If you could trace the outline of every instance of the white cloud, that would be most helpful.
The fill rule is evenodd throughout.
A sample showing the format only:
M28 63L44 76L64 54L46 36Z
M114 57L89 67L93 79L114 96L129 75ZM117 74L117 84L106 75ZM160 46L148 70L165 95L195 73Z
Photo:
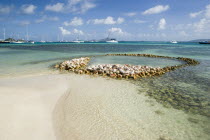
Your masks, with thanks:
M84 35L84 32L82 30L74 29L73 29L72 33L80 35Z
M62 28L64 27L59 27L59 28L61 32L61 34L65 36L66 35L70 35L72 33L66 29Z
M21 21L20 24L22 26L29 25L30 23L30 21Z
M0 5L0 14L8 14L12 11L13 7L11 4L11 6L5 5Z
M108 30L110 33L114 33L123 34L123 32L121 28L111 28Z
M158 29L163 30L166 28L166 21L163 17L161 20L160 18Z
M45 6L45 10L50 11L56 12L60 12L64 11L64 3L57 3L53 5L47 5Z
M210 4L206 6L205 14L206 18L210 18Z
M56 17L48 17L47 19L51 21L58 21L59 19L59 18L55 16Z
M120 24L124 22L124 18L119 17L117 20L114 20L114 18L110 16L106 17L108 18L102 19L96 19L90 20L86 23L100 24L106 24L110 25L115 24Z
M66 22L68 21L64 22L65 27L66 26L79 26L83 25L83 21L82 18L74 17L70 22Z
M74 29L71 31L68 30L62 27L59 27L60 30L62 35L64 36L74 34L80 35L84 35L84 32L82 30Z
M116 22L117 24L121 24L125 21L124 18L119 17Z
M192 25L194 29L195 32L210 32L209 28L210 30L210 20L205 18L201 19L200 21L193 24Z
M57 3L53 5L46 5L45 10L57 12L78 13L84 13L91 9L96 7L96 3L95 5L92 1L95 1L93 0L67 0L67 2L65 3Z
M169 5L164 5L166 6L162 5L158 5L156 6L146 10L141 14L145 15L156 14L158 14L162 12L167 11L169 9Z
M81 6L80 10L78 10L82 12L80 13L84 13L90 9L94 8L97 6L93 3L85 1Z
M134 23L145 23L147 21L136 19L135 18Z
M115 37L119 40L127 40L131 39L131 40L135 38L133 37L137 37L133 35L125 31L124 31L120 28L111 28L109 29L108 30L110 37Z
M124 14L126 16L132 17L138 14L135 12L129 12Z
M181 31L178 33L182 36L187 37L188 35L185 31Z
M41 18L34 21L37 23L40 23L46 21L46 20L51 21L58 21L59 19L59 18L55 16L56 17L49 17L45 15Z
M35 12L35 8L36 10L37 6L30 4L29 5L25 4L27 5L22 5L21 8L21 12L25 14L34 14Z
M132 37L132 34L128 33L124 31L120 28L112 28L108 29L109 34L112 36L117 36L119 39L119 37L126 38L127 39Z
M195 18L203 13L203 11L199 11L199 12L190 13L189 15L191 18Z
M188 15L192 18L195 18L200 15L202 14L203 17L208 19L209 17L210 19L210 4L208 5L207 5L205 9L197 12L191 13Z

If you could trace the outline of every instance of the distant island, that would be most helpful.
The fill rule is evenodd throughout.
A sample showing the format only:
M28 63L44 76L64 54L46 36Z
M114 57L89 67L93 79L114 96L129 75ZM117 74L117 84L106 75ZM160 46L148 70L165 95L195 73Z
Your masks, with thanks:
M198 39L189 41L190 42L201 42L210 41L210 39Z

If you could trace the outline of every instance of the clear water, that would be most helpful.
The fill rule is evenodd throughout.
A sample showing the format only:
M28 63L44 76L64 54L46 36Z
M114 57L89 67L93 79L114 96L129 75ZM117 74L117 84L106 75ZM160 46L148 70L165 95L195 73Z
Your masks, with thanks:
M0 44L0 76L8 76L32 73L48 72L52 71L51 66L56 63L73 58L77 57L86 56L95 56L103 54L112 53L146 53L158 55L162 55L176 57L183 57L192 58L197 60L201 63L196 66L192 66L179 69L168 73L160 77L149 78L136 81L131 81L136 85L148 89L148 92L159 90L157 91L166 90L173 90L181 95L186 95L199 100L202 99L209 103L205 109L206 114L209 114L209 115L204 115L207 119L202 127L205 127L204 133L210 134L210 122L209 118L210 116L210 49L210 45L202 45L195 43L184 43L172 44L165 42L121 42L118 44L93 43L81 44L71 44L65 43L61 44L57 43L35 44L31 45L6 45ZM114 63L123 64L128 63L144 65L157 66L163 67L169 65L176 65L181 62L166 59L146 58L122 57L123 56L115 57L111 56L109 57L96 57L92 60L91 64L108 63ZM163 101L158 100L158 102L162 103L168 100L166 99L160 99ZM197 109L197 114L200 114L201 110ZM181 104L177 103L178 107ZM139 93L144 92L140 90ZM183 111L189 112L184 109Z
M99 56L97 57L93 57L90 62L90 65L107 64L125 64L140 65L144 66L145 65L155 67L161 67L170 66L179 65L183 63L174 59L157 58L142 57L128 56Z

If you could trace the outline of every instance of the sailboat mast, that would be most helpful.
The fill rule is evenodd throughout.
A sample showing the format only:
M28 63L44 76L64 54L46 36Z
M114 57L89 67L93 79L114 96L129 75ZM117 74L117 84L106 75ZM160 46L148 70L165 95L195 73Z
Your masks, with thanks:
M107 38L109 38L109 37L111 33L110 31Z
M5 31L5 27L4 26L3 31L4 41L5 39L5 35L6 37Z
M28 29L28 25L26 25L26 40L28 41L29 40Z

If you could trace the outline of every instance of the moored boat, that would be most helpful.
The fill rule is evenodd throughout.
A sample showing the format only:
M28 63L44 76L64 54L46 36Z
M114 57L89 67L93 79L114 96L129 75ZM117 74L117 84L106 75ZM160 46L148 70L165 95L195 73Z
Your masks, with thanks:
M7 44L11 42L8 41L0 41L0 44Z
M210 44L210 41L202 41L204 42L199 42L199 44Z
M179 42L176 41L171 41L171 43L175 44Z
M106 41L108 43L118 43L118 41L116 39L112 38Z

